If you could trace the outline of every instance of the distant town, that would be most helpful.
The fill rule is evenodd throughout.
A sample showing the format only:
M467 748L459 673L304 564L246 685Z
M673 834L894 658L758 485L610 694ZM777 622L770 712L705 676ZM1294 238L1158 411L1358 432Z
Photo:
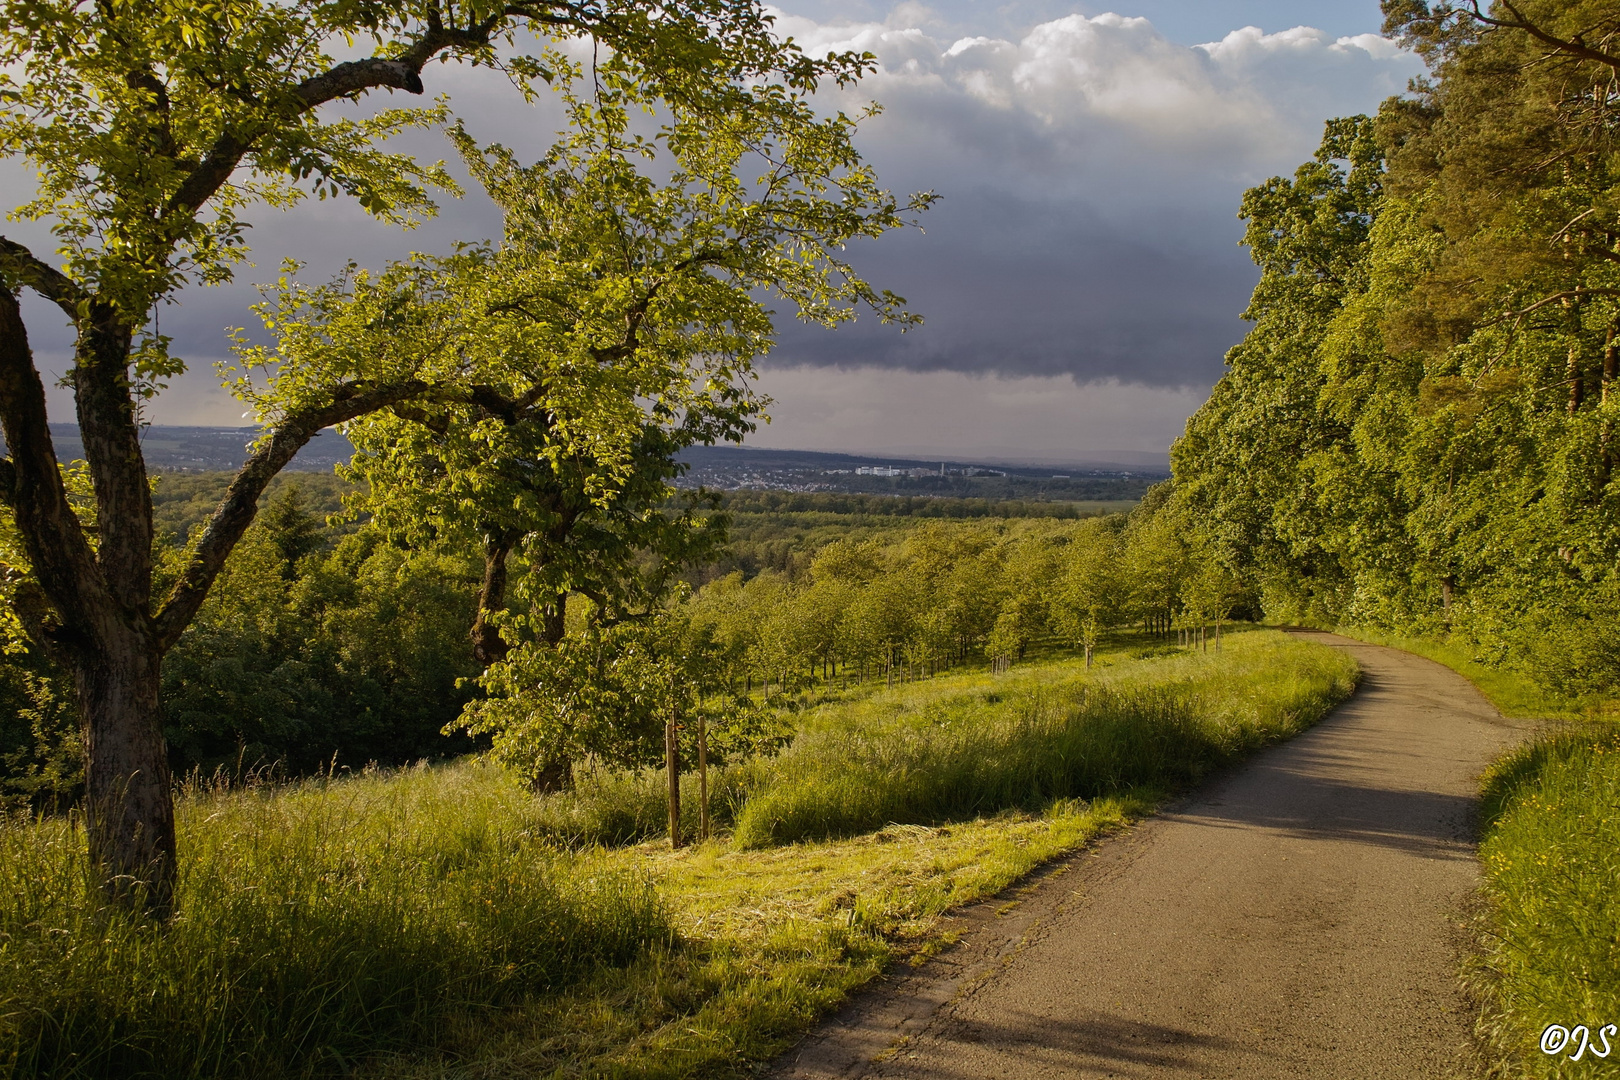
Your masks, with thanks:
M675 482L680 486L728 490L771 490L793 492L827 492L1006 499L1114 500L1139 498L1148 487L1170 475L1168 466L1101 462L1060 467L951 461L928 462L819 452L727 447L692 447L680 456L689 471Z
M1169 475L1168 465L1110 462L1077 463L1060 467L944 460L928 462L910 459L745 447L697 447L679 455L687 471L675 481L678 486L730 491L751 490L1013 499L1114 500L1139 498L1148 487ZM145 429L142 445L148 468L161 472L196 473L234 470L242 465L256 429L153 425ZM354 447L336 431L325 431L302 450L288 468L297 471L328 472L351 457ZM72 460L83 455L76 424L50 425L59 460Z

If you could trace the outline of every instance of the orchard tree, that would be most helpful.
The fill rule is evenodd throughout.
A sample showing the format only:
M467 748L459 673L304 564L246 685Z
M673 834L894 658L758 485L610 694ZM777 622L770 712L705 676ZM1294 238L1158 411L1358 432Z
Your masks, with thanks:
M1051 602L1054 627L1082 648L1088 669L1093 664L1094 652L1104 630L1117 624L1127 601L1125 576L1121 566L1118 535L1111 522L1087 522L1075 532L1063 557L1063 569L1057 579Z
M696 443L741 442L765 404L752 390L750 360L772 347L773 324L756 291L767 289L793 304L800 318L835 325L864 304L886 321L915 322L894 296L875 292L838 258L845 243L904 224L903 213L926 206L926 195L903 206L881 189L850 147L854 121L842 116L819 122L799 98L768 99L719 125L679 103L665 104L667 119L656 140L627 131L628 109L661 104L626 78L608 78L611 91L569 100L572 132L548 157L526 168L502 147L479 148L460 128L451 133L474 176L506 212L506 238L498 250L473 249L433 264L432 294L462 318L420 348L448 359L469 390L424 396L360 418L347 429L359 450L349 474L367 484L357 501L380 524L419 543L438 539L483 549L486 566L473 642L481 664L501 659L511 645L495 626L506 599L509 559L521 560L520 599L545 615L536 625L541 646L557 645L567 595L582 594L610 613L655 607L683 565L712 559L724 521L697 513L709 500L673 490L678 452ZM327 341L395 333L378 308L398 303L391 291L369 290L310 320L274 313L283 366L309 349L317 370ZM295 293L281 308L304 308ZM648 174L668 168L664 184Z
M140 442L140 405L186 367L155 329L154 312L187 284L225 282L246 253L246 211L257 203L286 208L311 193L351 196L380 220L403 223L434 212L429 191L454 187L444 170L377 149L379 139L446 118L445 104L344 119L323 107L383 89L425 93L424 69L432 59L501 67L525 95L574 75L561 46L573 40L611 57L604 110L632 108L612 93L659 100L719 129L783 102L801 102L824 78L846 84L864 72L871 58L847 54L814 61L772 34L770 18L756 0L504 0L500 3L380 0L362 4L228 0L80 4L66 0L0 1L0 154L23 157L40 177L32 199L12 213L49 224L57 237L60 263L0 238L0 420L8 450L0 465L0 499L11 513L19 543L7 556L6 586L17 629L74 673L88 752L86 814L89 851L113 901L162 916L172 909L175 874L174 816L159 704L159 664L190 623L254 513L266 483L322 428L466 384L460 371L407 351L427 329L407 307L415 295L395 281L401 341L338 343L296 369L284 392L258 401L265 431L187 555L169 595L153 596L153 507ZM68 375L91 481L94 532L75 510L49 434L44 391L18 301L26 288L57 306L76 330ZM338 61L334 48L369 41L372 55Z

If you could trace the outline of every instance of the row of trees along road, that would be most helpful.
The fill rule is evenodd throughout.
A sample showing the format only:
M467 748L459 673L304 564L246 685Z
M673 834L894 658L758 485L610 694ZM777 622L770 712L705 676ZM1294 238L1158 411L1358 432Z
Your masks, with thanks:
M1432 77L1370 117L1333 120L1313 161L1246 194L1247 243L1263 273L1246 315L1254 329L1228 356L1229 369L1174 450L1174 512L1194 524L1211 555L1254 584L1269 614L1446 635L1563 693L1612 692L1620 685L1620 381L1620 118L1614 90L1620 71L1620 5L1610 0L1499 0L1491 5L1385 0L1386 28L1427 57Z
M821 82L854 82L874 61L856 53L811 58L773 33L769 16L754 0L313 4L239 0L171 5L6 0L0 7L0 152L25 158L40 180L16 217L48 223L63 259L55 263L12 239L0 239L0 420L9 453L0 463L10 635L71 671L88 748L85 811L90 853L113 903L163 916L171 910L175 868L173 804L160 717L161 662L187 631L252 518L267 482L324 426L349 424L382 528L476 543L485 556L478 649L490 658L510 647L492 615L505 598L507 559L521 555L538 612L567 590L597 596L609 615L657 585L660 563L685 557L707 540L696 516L658 513L671 452L691 442L741 438L762 405L749 386L749 364L772 340L760 296L775 292L806 318L835 324L864 303L885 319L910 320L897 297L871 289L838 257L848 240L898 227L931 197L897 200L884 191L850 145L858 117L815 115L808 98ZM446 125L471 171L507 214L503 241L306 285L289 270L260 309L271 346L239 344L235 389L264 433L163 589L156 588L150 481L141 455L139 407L186 367L156 328L155 312L187 286L228 280L245 255L249 208L291 206L310 194L351 197L378 219L403 223L433 212L432 192L456 189L446 171L379 148L380 139L408 128ZM347 118L328 107L382 89L424 94L431 60L500 67L522 95L558 93L572 125L540 163L525 168L502 148L476 146L442 103ZM47 428L46 399L18 298L27 289L58 307L78 335L68 375L88 466L81 475L61 470ZM334 41L372 41L372 56L339 62L328 53ZM560 633L558 619L540 617L531 634L543 643ZM656 139L629 124L651 109Z

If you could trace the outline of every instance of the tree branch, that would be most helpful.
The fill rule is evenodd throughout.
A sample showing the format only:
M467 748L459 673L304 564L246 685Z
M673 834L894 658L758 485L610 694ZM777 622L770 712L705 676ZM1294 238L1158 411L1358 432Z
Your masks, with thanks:
M106 582L67 496L48 429L43 383L35 366L15 293L0 284L0 420L9 453L4 470L5 502L12 508L37 584L60 619L76 634L89 631L97 593L106 594Z
M546 10L553 5L509 5L470 28L445 27L436 12L429 11L426 31L407 49L397 57L377 57L340 63L320 75L311 76L290 89L289 100L295 114L303 114L335 99L354 96L375 88L393 88L418 96L426 91L420 73L429 60L443 51L476 49L488 46L502 24L513 17L554 26L571 26L584 31L590 28L586 19L572 13L565 3L563 15ZM221 187L252 148L260 133L251 131L228 131L220 136L202 160L170 198L162 214L165 221L195 213Z
M1494 322L1504 321L1510 318L1520 319L1542 308L1561 301L1582 298L1588 296L1620 296L1620 288L1590 287L1579 287L1547 296L1519 310L1506 313Z
M1620 70L1620 56L1616 56L1588 46L1578 40L1561 39L1544 30L1526 18L1510 0L1499 0L1500 5L1514 16L1511 20L1498 19L1481 13L1479 0L1469 0L1470 9L1466 13L1482 24L1500 29L1516 29L1524 32L1540 42L1568 55L1599 63Z
M166 651L177 641L198 610L231 551L256 516L258 500L271 479L322 429L391 406L429 391L429 385L416 379L372 388L353 383L340 388L329 404L300 412L283 420L241 467L191 553L184 570L154 621L160 650Z
M0 275L8 276L54 303L77 322L80 316L79 306L88 296L80 286L58 270L38 258L22 245L0 235Z

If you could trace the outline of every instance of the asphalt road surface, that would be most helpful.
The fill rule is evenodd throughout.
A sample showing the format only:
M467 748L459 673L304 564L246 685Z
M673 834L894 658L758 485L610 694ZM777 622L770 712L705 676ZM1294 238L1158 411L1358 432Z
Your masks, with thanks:
M1488 763L1525 735L1455 672L1410 654L1321 633L1312 636L1353 653L1365 672L1359 692L1319 726L1205 786L1164 813L1049 870L1014 904L983 905L960 916L963 944L920 970L895 976L855 1002L778 1063L772 1075L797 1080L862 1077L889 1080L1051 1080L1075 1078L1439 1078L1457 1074L1469 1051L1472 1016L1457 983L1463 916L1478 878L1475 845L1477 777Z

